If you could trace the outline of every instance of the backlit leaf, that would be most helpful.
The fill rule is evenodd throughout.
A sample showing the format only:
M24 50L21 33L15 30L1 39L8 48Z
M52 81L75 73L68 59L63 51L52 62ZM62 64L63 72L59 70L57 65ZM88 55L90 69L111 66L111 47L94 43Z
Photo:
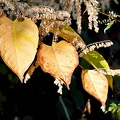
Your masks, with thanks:
M96 51L91 51L87 54L84 54L83 57L85 60L95 68L98 69L96 68L100 69L98 68L103 68L110 69L110 68L107 62L101 54L100 54ZM113 80L111 75L106 75L106 76L108 80L109 85L113 90Z
M65 25L61 30L58 35L59 36L63 38L71 43L72 43L73 39L76 38L81 42L84 44L85 44L83 40L71 27L67 25ZM52 28L54 29L49 30L54 33L55 31L56 33L57 28Z
M6 16L3 15L2 16L0 16L0 38L3 37L7 32L6 30L8 30L9 31L13 30L11 29L11 27L10 27L13 22L13 21L9 19ZM5 29L7 29L5 30Z
M1 17L0 18L0 48L1 56L3 60L10 69L19 77L21 81L23 80L23 76L25 72L29 67L33 61L34 60L38 45L38 29L36 25L35 25L33 21L32 21L28 18L24 18L24 21L18 21L17 18L14 22L4 16L3 16Z
M102 106L105 106L106 101L108 92L108 82L106 77L101 73L95 70L83 70L82 73L81 77L82 79L83 88L91 95L97 99L97 100L101 102Z
M67 87L68 89L69 87L69 85L71 81L71 76L75 68L77 67L78 63L78 55L74 47L69 43L64 41L61 41L56 44L52 46L49 46L42 43L39 50L38 49L38 53L37 55L38 61L43 71L48 73L52 75L54 77L59 79L63 81Z

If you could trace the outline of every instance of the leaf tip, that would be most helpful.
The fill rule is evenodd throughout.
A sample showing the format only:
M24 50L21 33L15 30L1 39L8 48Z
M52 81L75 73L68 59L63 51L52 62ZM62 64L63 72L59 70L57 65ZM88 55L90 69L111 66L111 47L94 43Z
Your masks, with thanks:
M22 76L18 76L22 84L24 81L24 77Z
M99 108L104 112L105 112L105 105L103 105Z

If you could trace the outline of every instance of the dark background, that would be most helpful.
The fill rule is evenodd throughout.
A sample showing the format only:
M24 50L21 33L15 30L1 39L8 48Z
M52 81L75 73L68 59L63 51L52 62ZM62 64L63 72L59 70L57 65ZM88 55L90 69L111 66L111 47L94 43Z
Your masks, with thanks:
M111 113L104 114L100 109L101 104L95 99L87 93L84 90L82 86L81 79L81 68L79 67L76 68L73 74L69 91L64 85L63 89L63 93L64 94L60 95L57 93L58 87L52 82L54 82L54 78L47 73L43 72L39 66L36 70L35 70L33 75L31 77L25 85L25 83L21 83L17 76L8 68L2 60L0 57L0 120L56 120L68 120L67 116L66 116L61 100L63 101L66 108L70 118L70 120L115 120L117 119L113 116L115 115ZM96 33L93 31L88 30L87 23L87 15L85 14L83 18L83 29L81 35L81 36L84 40L86 44L107 39L109 39L113 41L114 45L108 48L101 48L97 51L101 53L108 62L112 69L113 68L120 68L120 23L116 23L108 30L106 34L103 33L105 26L105 24L101 24L99 33ZM120 98L120 78L118 77L114 77L114 90L113 92L110 88L109 90L108 97L108 103L113 100L119 102ZM116 13L120 15L120 10L119 8L120 6L116 4L111 0L110 5L110 9L105 11L107 12L110 10L114 10ZM90 115L88 111L84 111L88 99L90 99L91 109L91 113ZM72 23L71 27L76 31L77 27L76 26L76 21L72 19ZM107 19L107 17L103 15L99 14L99 19ZM81 63L81 58L80 61Z

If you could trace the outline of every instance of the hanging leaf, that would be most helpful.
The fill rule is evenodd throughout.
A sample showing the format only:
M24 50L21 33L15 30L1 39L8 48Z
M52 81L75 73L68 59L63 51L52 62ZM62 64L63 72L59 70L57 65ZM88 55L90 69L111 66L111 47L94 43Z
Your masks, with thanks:
M11 29L11 25L13 21L7 18L7 17L3 15L1 16L0 17L0 38L4 36L7 32L5 31L8 30L9 31L13 30ZM6 30L5 29L6 27Z
M87 54L85 54L84 53L83 58L96 69L103 68L110 69L110 68L107 62L101 54L100 54L96 51L91 51ZM113 88L113 80L111 75L106 75L106 76L108 80L109 85L111 88L112 90Z
M72 43L73 39L76 38L81 42L84 44L85 44L83 40L71 27L67 25L65 25L61 30L58 35L59 36L63 38L71 43ZM54 33L59 29L56 28L54 28L50 30L53 34Z
M101 102L102 106L105 106L106 101L108 92L108 83L107 79L104 75L99 72L95 70L83 70L82 73L81 77L82 79L83 88L91 95L97 99L97 100Z
M64 41L60 41L60 42L52 46L49 46L42 43L39 50L38 49L38 53L37 55L38 61L41 67L44 72L48 72L50 74L54 77L59 79L63 81L69 90L69 85L71 81L71 76L75 68L77 67L78 63L78 55L74 47L69 43Z
M38 45L38 29L36 25L35 25L33 21L32 21L28 18L24 18L24 21L18 21L17 18L14 22L4 16L0 17L0 24L1 22L0 29L0 36L1 34L0 42L0 46L1 56L3 60L10 69L19 77L22 82L23 78L25 72L29 67L33 61L34 60Z

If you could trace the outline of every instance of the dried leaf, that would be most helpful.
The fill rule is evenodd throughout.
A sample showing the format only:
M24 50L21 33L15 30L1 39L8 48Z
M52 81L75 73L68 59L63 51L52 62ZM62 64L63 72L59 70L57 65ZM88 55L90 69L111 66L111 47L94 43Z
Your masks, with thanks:
M1 34L0 42L0 46L1 56L3 60L10 69L19 77L22 82L23 78L25 72L29 67L33 61L37 50L38 44L38 29L36 25L35 25L33 21L32 21L28 18L24 18L24 21L18 21L17 18L14 22L4 16L0 17L0 24L1 22L0 29L0 36ZM5 22L4 20L5 18Z
M75 68L77 67L78 63L78 56L77 52L73 46L69 43L64 41L60 41L60 42L52 46L49 46L42 43L39 50L38 49L38 53L37 55L38 61L41 67L44 72L48 72L50 74L54 77L59 79L63 81L67 87L68 89L69 87L69 85L71 81L71 76Z
M93 70L83 70L82 73L81 78L82 76L82 81L83 87L88 93L94 97L99 101L101 102L102 106L105 106L106 101L108 92L108 82L106 77L101 73L97 71Z
M84 54L83 57L86 61L92 65L95 69L103 68L107 69L111 69L110 68L107 62L101 54L96 51L91 51L87 54ZM107 79L108 79L108 83L112 90L113 88L113 81L112 76L106 75Z

